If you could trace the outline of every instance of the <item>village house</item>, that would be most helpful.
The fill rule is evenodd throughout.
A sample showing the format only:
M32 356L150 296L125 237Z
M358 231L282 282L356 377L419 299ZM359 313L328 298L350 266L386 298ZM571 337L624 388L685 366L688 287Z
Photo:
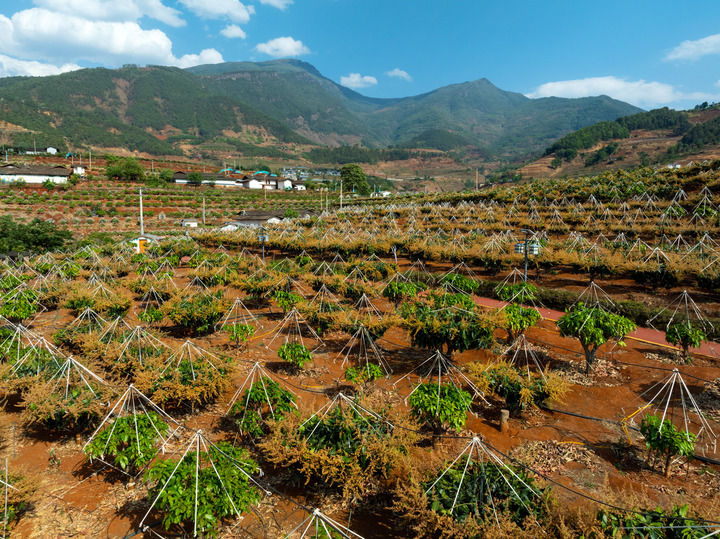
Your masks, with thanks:
M70 169L60 166L18 166L9 164L0 167L0 183L11 183L24 182L27 184L41 185L49 180L56 184L66 184L72 172Z

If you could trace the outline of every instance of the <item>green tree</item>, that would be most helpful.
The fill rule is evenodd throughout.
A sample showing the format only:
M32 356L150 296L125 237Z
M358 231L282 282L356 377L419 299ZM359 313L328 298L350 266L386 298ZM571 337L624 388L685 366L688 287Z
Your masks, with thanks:
M349 192L353 190L362 195L366 195L370 193L370 187L365 173L359 165L355 164L348 164L343 166L340 172L344 191Z
M188 174L187 181L188 185L191 185L195 187L202 185L203 179L203 175L199 172L192 172Z
M0 253L5 253L11 251L31 251L39 253L62 248L72 237L72 232L58 228L55 224L36 218L28 224L17 223L8 215L0 217Z
M684 358L689 359L690 355L689 351L690 347L698 348L703 342L707 341L707 336L703 330L694 325L689 321L675 322L669 326L666 333L666 341L671 344L678 346L682 348Z
M614 314L597 307L588 307L580 302L571 309L556 322L562 336L578 338L584 351L586 362L586 374L589 374L595 360L597 349L609 340L614 339L621 341L627 334L636 329L636 325L630 320L622 316Z
M108 179L124 181L141 181L145 179L145 172L138 160L132 157L119 158L112 164L109 163L106 169L106 175Z
M174 172L170 169L161 169L158 175L159 179L166 183L170 183L173 182L174 176Z
M508 332L509 341L513 342L529 328L534 326L542 317L536 308L527 308L517 303L513 303L506 306L504 310L505 316L505 327Z

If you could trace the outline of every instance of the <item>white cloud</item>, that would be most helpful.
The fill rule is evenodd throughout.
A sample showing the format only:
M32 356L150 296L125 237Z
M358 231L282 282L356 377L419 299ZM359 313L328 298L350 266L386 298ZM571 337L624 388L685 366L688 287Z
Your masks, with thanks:
M198 65L211 64L215 64L224 62L224 59L221 53L214 49L204 49L198 54L187 54L176 60L173 65L183 68L192 67Z
M296 40L288 36L286 37L279 37L264 43L261 43L256 46L256 50L267 55L275 57L292 57L310 53L310 51L300 40Z
M181 13L177 10L164 5L161 0L34 0L34 5L51 11L68 15L79 16L86 19L109 21L136 21L145 16L162 22L171 26L178 27L186 24L184 20L180 17Z
M0 77L21 76L50 76L80 69L82 68L75 64L65 64L60 66L34 61L26 61L20 60L3 55L0 55Z
M637 106L643 107L654 106L688 100L709 99L712 95L700 92L685 93L668 84L659 82L642 80L630 81L612 76L604 76L581 79L551 82L543 84L534 91L526 95L531 98L547 97L551 96L573 98L602 95L607 95L613 98L631 103Z
M364 76L358 73L352 73L347 76L342 76L340 80L340 84L347 87L356 89L369 87L377 84L377 80L375 77L367 75Z
M0 34L3 38L0 42L0 52L21 59L41 59L50 63L74 61L87 61L107 65L118 65L126 63L172 65L184 67L198 63L216 63L222 61L222 55L214 49L207 49L196 55L191 54L178 58L172 53L172 42L165 33L158 29L144 30L136 22L96 21L69 15L62 15L42 8L32 8L14 14L11 19L0 15Z
M707 55L720 54L720 34L714 34L698 40L687 40L683 42L670 51L664 58L666 61L677 60L696 60Z
M264 5L269 5L277 8L282 10L286 9L289 5L293 3L293 0L260 0L260 3Z
M393 70L386 72L387 76L395 78L399 78L409 82L412 82L413 79L409 73L403 70L398 68L394 68Z
M221 35L225 36L227 38L238 38L245 39L246 35L245 31L241 27L234 25L228 25L220 31Z
M228 19L236 23L247 23L255 12L254 7L245 5L238 0L178 0L185 6L198 16L210 19Z

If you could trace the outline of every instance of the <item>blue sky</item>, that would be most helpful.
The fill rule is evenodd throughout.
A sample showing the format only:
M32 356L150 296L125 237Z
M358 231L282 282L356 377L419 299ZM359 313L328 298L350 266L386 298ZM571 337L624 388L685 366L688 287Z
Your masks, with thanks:
M419 94L442 86L485 77L502 89L537 97L552 95L571 97L605 94L647 108L667 105L681 109L706 100L720 102L720 2L645 0L599 2L560 0L556 1L414 0L215 0L0 0L0 76L53 74L82 67L117 66L127 63L187 66L224 61L258 61L287 57L303 59L333 80L370 96L395 97Z

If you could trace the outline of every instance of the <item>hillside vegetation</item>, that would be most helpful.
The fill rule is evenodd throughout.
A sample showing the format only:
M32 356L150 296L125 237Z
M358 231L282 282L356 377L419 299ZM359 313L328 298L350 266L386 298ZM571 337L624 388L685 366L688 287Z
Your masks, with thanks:
M127 66L121 69L86 69L56 76L31 78L15 77L0 80L0 122L4 122L3 144L22 149L52 145L63 151L93 148L122 149L156 155L198 155L225 159L228 153L299 160L313 145L321 147L358 146L368 149L393 147L447 151L458 148L480 148L487 157L513 158L537 152L573 129L639 111L636 107L605 97L574 99L530 99L520 94L503 91L484 79L444 87L422 95L393 99L369 98L329 80L308 64L288 59L261 63L231 63L196 67L189 70L154 66L142 68ZM311 153L311 160L342 158L349 150L334 154ZM384 157L397 158L396 150L390 150Z

